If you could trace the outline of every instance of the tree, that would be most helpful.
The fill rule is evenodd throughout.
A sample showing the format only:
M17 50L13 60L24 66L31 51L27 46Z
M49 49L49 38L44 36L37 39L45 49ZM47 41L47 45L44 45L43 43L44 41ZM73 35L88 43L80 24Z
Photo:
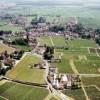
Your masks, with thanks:
M33 41L33 43L37 44L38 42L36 38L34 38Z
M38 23L45 23L46 21L47 20L43 17L40 17L38 21Z
M26 39L18 38L20 39L16 39L13 41L12 42L13 45L28 45L27 39Z
M34 19L32 19L31 24L32 25L37 25L38 23L38 21Z
M38 19L37 15L33 20L32 18L31 25L37 25L39 23L45 23L46 21L47 20L43 17L39 17Z
M45 58L43 59L50 60L54 57L54 48L52 47L47 46L43 56Z
M13 33L12 32L11 30L7 31L5 31L1 30L0 33L1 36L4 34L8 35Z
M100 29L97 29L95 30L96 34L100 34Z
M38 21L37 14L33 20L32 18L31 25L37 25L38 23Z
M80 24L75 25L73 30L72 31L77 33L81 33L84 28L82 24L78 23Z
M5 51L4 54L7 59L9 56L7 51Z
M63 26L59 25L60 26L55 25L55 26L49 28L50 31L55 32L59 32L59 31L63 32L65 30Z
M98 45L100 45L100 38L96 38L95 40Z

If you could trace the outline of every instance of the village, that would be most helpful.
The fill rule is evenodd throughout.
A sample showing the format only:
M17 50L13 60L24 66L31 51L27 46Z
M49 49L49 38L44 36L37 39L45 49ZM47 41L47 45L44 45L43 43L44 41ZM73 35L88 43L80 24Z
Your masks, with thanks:
M24 85L22 84L30 86L31 88L35 87L40 88L38 89L42 88L47 92L43 94L48 93L45 97L47 98L49 97L47 95L53 95L51 96L56 97L57 100L81 100L80 97L83 100L93 100L91 99L89 98L96 98L94 99L95 100L100 97L99 93L100 93L99 81L96 83L92 81L93 85L85 80L85 78L90 79L91 77L94 78L98 79L100 76L100 29L98 28L89 28L85 27L81 24L76 16L70 17L67 19L63 25L60 21L58 24L55 20L59 20L61 16L56 16L56 18L52 21L48 21L47 18L48 16L41 15L41 16L37 14L21 15L5 14L0 14L0 21L4 21L7 22L2 25L0 25L1 27L7 25L8 29L13 26L12 30L16 27L20 27L19 31L9 30L0 30L0 81L5 80L8 82ZM87 89L92 89L96 88L97 98L93 93L92 97L90 93L88 96L89 90ZM27 17L31 17L29 16L33 17L31 21L27 20ZM78 94L79 94L79 98L77 99ZM50 99L46 99L44 100L48 100ZM2 95L1 92L0 95ZM11 99L6 99L9 100Z

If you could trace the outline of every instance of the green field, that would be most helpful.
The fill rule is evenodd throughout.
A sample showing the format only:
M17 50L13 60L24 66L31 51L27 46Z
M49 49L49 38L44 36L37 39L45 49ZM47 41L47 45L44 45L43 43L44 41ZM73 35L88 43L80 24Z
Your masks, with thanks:
M24 32L24 29L23 31L22 27L11 25L3 25L5 26L0 26L0 30L9 31L11 30L13 32Z
M49 36L51 37L47 36L43 36L45 37L39 37L38 39L38 43L39 41L40 45L45 45L45 44L49 46L59 46L57 47L62 46L66 47L67 45L63 37L64 36L53 36L55 37L51 36L53 37Z
M55 46L67 46L67 45L63 36L55 36L50 38L52 39L52 40Z
M10 45L14 48L21 50L23 50L27 52L28 51L32 50L32 48L30 46L26 45L12 45L14 44ZM18 34L17 36L9 36L8 38L8 36L4 38L7 40L11 39L9 40L14 41L15 39L24 38L22 36Z
M50 37L43 36L43 37L38 38L39 45L44 46L44 45L51 46L52 46L52 44L50 38Z
M96 47L96 43L92 40L81 39L77 40L79 39L75 40L68 40L67 42L69 46L69 47L74 48L78 48L76 47L80 48L79 47L83 48L90 47Z
M11 46L17 49L22 50L23 50L27 52L31 50L32 50L32 48L28 46L20 45L13 45Z
M87 59L93 61L99 61L100 59L100 57L99 57L95 55L94 56L92 55L87 55Z
M86 92L87 92L88 96L90 99L91 100L99 100L100 98L100 91L99 91L94 87L87 87L89 88L85 88Z
M33 87L19 84L11 82L6 82L5 84L1 85L0 86L0 96L2 96L10 100L43 100L48 94L48 90L43 88ZM1 98L0 100L2 100Z
M75 61L76 68L78 69L79 73L82 73L89 74L87 73L96 74L98 73L99 75L100 72L98 71L100 67L100 62L98 61Z
M97 56L96 52L89 54L88 47L90 47L95 48L96 46L95 42L91 40L69 40L71 41L67 41L69 48L68 50L64 50L58 49L54 50L57 52L62 52L63 54L62 59L60 63L52 63L56 66L57 66L59 73L74 73L70 64L70 60L73 60L77 71L80 73L85 74L100 74L99 69L100 71L100 57ZM86 90L87 96L88 94L89 98L92 98L89 100L100 100L98 99L92 99L100 96L100 92L94 87L90 87L92 86L90 85L96 85L99 89L100 87L100 81L99 83L100 77L91 77L85 78L87 77L82 77L82 81L85 87L86 87L90 86L89 88L85 88ZM75 99L76 100L85 100L85 96L84 95L83 90L79 89L74 89L76 90L67 90L63 91L63 93ZM95 94L93 96L93 91L94 89L94 94L96 90L97 95Z
M61 61L62 62L56 63L54 63L52 64L58 68L58 72L61 73L71 73L69 74L73 73L73 72L70 66L69 61L70 60L67 60L65 56L64 56Z
M100 65L99 60L100 60L99 56L98 58L95 52L95 54L89 54L88 49L88 47L96 47L96 45L94 41L90 40L71 40L67 41L69 49L67 50L63 50L57 49L54 51L59 52L63 54L62 59L60 63L54 63L55 66L57 66L59 72L62 73L73 73L72 69L69 62L70 62L71 59L73 59L75 63L77 70L81 73L93 73L91 74L95 73L99 73L98 70L98 69ZM58 40L57 39L57 38L53 40L54 41ZM61 43L62 45L62 42L58 43L60 44ZM96 65L95 66L95 67L92 66Z
M0 27L8 24L7 23L6 21L0 21Z
M79 39L81 40L69 40L67 41L69 49L68 50L64 50L56 49L56 52L60 52L64 54L63 55L62 58L61 63L55 63L54 66L55 64L58 68L58 71L61 73L73 73L73 72L69 63L71 59L73 59L76 67L80 74L81 73L89 73L93 74L100 73L99 71L98 71L100 67L100 63L99 62L100 58L96 55L96 52L92 54L89 54L88 47L96 47L96 45L94 41L92 40L85 40Z
M82 77L82 80L85 86L94 85L95 85L100 88L100 77Z
M76 100L85 100L85 97L83 91L80 89L77 89L73 90L64 90L63 93L68 96L75 99Z
M84 50L80 49L75 50L77 49L73 50L75 51L69 50L63 50L57 49L55 50L58 54L59 52L63 54L61 61L62 62L56 63L52 63L59 69L57 70L61 73L73 73L72 69L70 65L70 60L73 59L76 61L79 61L79 55L82 55L83 53L88 54L87 49L86 50L82 49Z
M44 76L44 70L33 68L32 69L30 68L29 67L30 64L34 64L40 62L41 60L41 59L35 56L28 55L24 57L23 60L19 61L21 62L19 63L10 71L6 74L6 76L14 79L21 80L23 81L36 83L43 84L45 83Z
M62 53L63 55L61 59L61 62L55 63L52 64L57 67L60 74L61 73L73 73L73 72L70 66L69 62L69 58L67 54L65 53L68 51L64 50L66 51L62 50L60 50L56 49L56 51L55 49L56 53L60 54ZM59 53L59 52L60 52L61 53Z

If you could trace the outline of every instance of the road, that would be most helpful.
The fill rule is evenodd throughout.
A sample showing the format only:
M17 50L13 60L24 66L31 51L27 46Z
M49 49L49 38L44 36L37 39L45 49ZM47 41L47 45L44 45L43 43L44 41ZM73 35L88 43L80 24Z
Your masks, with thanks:
M73 59L71 59L70 62L71 67L74 73L79 75L79 74L78 70L77 70L75 65ZM82 83L81 81L81 86L85 96L86 100L90 100L84 87L83 81ZM80 78L81 78L81 77L80 76Z

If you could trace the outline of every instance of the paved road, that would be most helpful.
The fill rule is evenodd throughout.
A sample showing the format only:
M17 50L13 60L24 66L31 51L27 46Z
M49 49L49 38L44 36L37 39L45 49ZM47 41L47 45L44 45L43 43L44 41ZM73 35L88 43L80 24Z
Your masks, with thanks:
M44 60L46 64L47 68L46 66L45 76L44 76L49 88L53 93L54 94L60 98L62 99L60 100L69 100L69 97L68 97L59 91L58 91L52 87L52 85L48 82L47 78L49 70L49 66L50 66L46 60Z

